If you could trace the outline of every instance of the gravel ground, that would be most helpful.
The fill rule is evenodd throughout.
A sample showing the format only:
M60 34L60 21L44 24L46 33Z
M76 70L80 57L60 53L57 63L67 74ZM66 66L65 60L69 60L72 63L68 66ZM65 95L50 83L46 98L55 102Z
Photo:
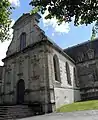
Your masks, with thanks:
M19 119L17 120L98 120L98 110L91 110L87 111L81 111L75 112L61 113L53 113L44 115L31 117L27 118Z

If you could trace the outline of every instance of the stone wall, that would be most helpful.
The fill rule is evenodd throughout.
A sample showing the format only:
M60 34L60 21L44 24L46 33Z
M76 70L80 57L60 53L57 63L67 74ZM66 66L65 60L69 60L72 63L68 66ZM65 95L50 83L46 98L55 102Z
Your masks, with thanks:
M2 101L1 95L2 93L2 87L3 77L2 73L3 75L3 66L0 66L0 104Z
M3 70L3 66L0 66L0 80L2 80L2 76Z
M25 83L25 103L39 101L37 102L41 102L43 106L43 110L46 111L47 111L48 108L47 107L49 101L48 98L48 93L47 86L49 86L47 80L48 80L47 75L47 66L46 62L47 58L47 54L46 54L44 45L39 45L33 49L24 53L21 53L15 57L9 59L5 61L5 73L3 77L5 76L4 83L4 90L5 98L4 102L9 103L13 103L13 104L17 103L17 84L20 79L23 79Z
M91 40L71 47L64 50L64 52L66 52L70 57L74 59L77 67L78 74L78 78L80 86L81 99L83 100L98 99L98 46L97 48L98 44L98 39L96 39L92 41Z
M51 98L51 102L53 103L54 101L56 105L56 108L60 107L61 105L71 103L75 101L79 101L80 99L80 95L79 88L76 87L74 75L74 71L73 71L75 67L75 64L70 60L61 53L54 48L53 48L49 46L48 47L48 61L49 77L49 83L51 90L50 94ZM55 81L54 72L53 56L55 55L56 54L59 60L60 74L61 82ZM67 80L66 71L66 62L68 62L70 70L71 81L72 85L69 85Z
M38 23L36 19L36 16L34 15L30 15L29 13L27 14L23 14L23 16L21 16L21 18L17 20L13 28L14 28L13 35L13 39L10 44L8 48L7 55L8 56L12 54L20 51L20 37L22 33L26 33L26 47L41 40L42 34L40 33L44 32L38 27Z
M98 92L98 60L89 60L91 61L87 61L82 63L77 64L78 75L79 79L81 92L81 96L83 100L86 99L97 99L98 95L97 96Z
M25 103L39 101L37 102L41 102L43 106L43 111L54 111L56 107L57 108L64 104L72 103L72 102L80 100L79 93L79 89L76 85L75 83L74 72L75 64L65 56L54 48L45 43L46 44L40 44L25 52L21 52L17 55L14 57L6 59L5 62L4 67L5 65L4 84L4 95L5 93L4 99L5 97L4 102L9 103L13 103L13 104L17 103L17 84L20 79L24 80L25 84ZM59 60L60 74L61 82L55 81L54 74L53 56L56 54L57 55ZM73 84L69 85L68 83L66 75L66 62L68 62L70 70L71 82Z
M63 52L63 50L54 43L49 40L45 35L43 31L38 27L38 23L35 17L35 16L29 14L25 14L17 20L13 28L14 28L13 39L9 47L8 48L7 55L5 59L3 59L4 63L4 67L3 80L2 89L4 93L3 98L3 102L6 103L16 104L17 102L18 84L22 79L23 83L22 88L24 84L25 90L23 90L24 98L24 103L36 102L40 102L42 105L44 113L45 112L49 112L54 111L56 107L57 108L64 104L71 103L80 100L79 91L79 89L75 83L76 79L74 73L74 68L76 68L73 60L67 54ZM60 81L55 80L54 71L54 69L53 56L56 55L58 59L59 69L59 79ZM27 36L22 39L27 41L26 42L25 47L23 44L21 50L20 47L21 46L20 42L22 38L20 37L23 32ZM71 84L68 83L68 76L66 68L66 62L68 63L69 67L68 66L70 76L70 80ZM26 41L22 41L23 43Z

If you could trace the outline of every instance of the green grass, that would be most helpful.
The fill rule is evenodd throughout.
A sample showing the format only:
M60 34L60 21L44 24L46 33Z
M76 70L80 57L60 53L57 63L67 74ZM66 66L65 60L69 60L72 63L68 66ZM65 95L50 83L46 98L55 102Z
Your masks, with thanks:
M93 110L98 109L98 100L92 100L92 101L78 102L70 104L64 105L56 110L58 111L56 112L69 112L76 111L89 110Z

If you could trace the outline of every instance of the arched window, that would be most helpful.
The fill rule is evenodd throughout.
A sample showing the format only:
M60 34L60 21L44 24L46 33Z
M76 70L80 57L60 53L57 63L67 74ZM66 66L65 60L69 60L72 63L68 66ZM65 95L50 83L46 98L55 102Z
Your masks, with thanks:
M57 55L55 55L54 54L53 59L54 68L55 80L61 82L60 74L59 61Z
M74 68L74 79L76 87L79 87L79 82L78 81L76 68Z
M20 36L20 50L24 49L26 46L26 33L24 31Z
M68 84L71 85L71 81L70 70L69 65L66 61L66 68L67 80Z

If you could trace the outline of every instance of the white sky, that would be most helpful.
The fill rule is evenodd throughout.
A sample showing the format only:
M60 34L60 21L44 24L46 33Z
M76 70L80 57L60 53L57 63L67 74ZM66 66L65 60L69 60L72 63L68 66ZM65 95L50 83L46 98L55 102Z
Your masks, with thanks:
M48 19L46 21L45 16L48 15L49 12L48 11L47 9L42 17L43 22L44 26L45 27L52 26L54 30L54 33L51 34L53 34L53 37L55 32L58 33L63 34L64 33L68 33L70 29L69 23L62 22L62 24L60 25L58 25L56 18ZM48 6L47 7L48 9Z
M9 0L9 2L17 7L18 6L20 6L20 1L18 0Z
M2 59L6 57L6 52L9 45L11 41L11 40L7 41L6 41L2 43L0 41L0 65L3 65ZM8 1L16 7L20 6L20 1L18 0L10 0ZM12 35L13 30L11 29L9 30L11 31L9 31L11 35ZM12 20L11 28L12 27L14 23L14 20ZM11 36L11 37L12 37L13 36Z
M6 57L6 52L11 41L10 39L9 41L6 41L2 43L1 41L0 44L0 65L3 65L2 59ZM9 32L11 36L11 40L12 38L13 36L12 32L13 34L13 29L11 28L15 22L13 19L10 27L10 31Z
M1 60L6 56L6 52L8 47L10 43L10 41L6 41L2 43L0 41L0 65L3 65L3 62Z

